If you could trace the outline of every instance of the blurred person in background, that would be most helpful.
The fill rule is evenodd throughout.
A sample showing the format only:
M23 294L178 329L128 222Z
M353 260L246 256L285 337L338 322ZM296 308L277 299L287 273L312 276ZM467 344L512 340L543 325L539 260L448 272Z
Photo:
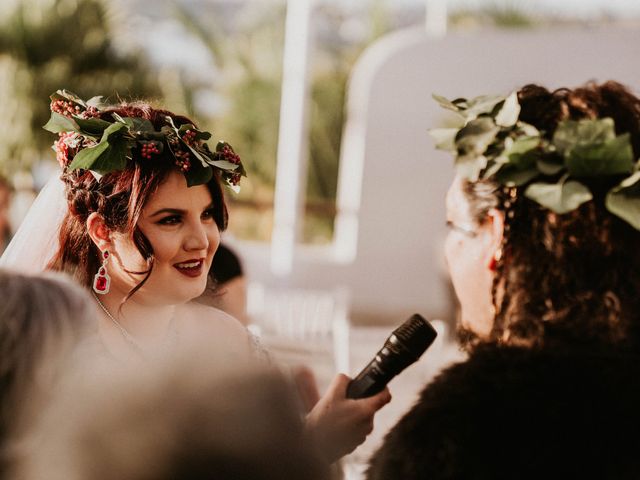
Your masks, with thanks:
M65 90L52 94L51 119L44 128L58 135L55 146L65 193L45 186L42 196L21 226L2 259L2 264L33 270L33 259L45 259L49 269L66 272L91 292L99 309L98 330L105 360L140 365L189 345L205 343L208 348L225 353L221 367L254 361L257 350L246 330L237 320L220 310L194 302L205 291L212 259L228 220L222 185L237 189L244 172L240 159L229 144L220 142L212 149L205 142L212 135L198 129L190 119L142 102L109 105L93 99L87 102ZM374 413L391 400L388 389L368 399L354 400L346 398L347 375L338 375L307 417L306 426L310 436L321 446L326 460L332 462L355 449L372 430ZM50 210L58 211L65 198L61 222ZM53 234L58 243L48 243Z
M55 398L32 433L40 440L39 448L32 454L21 458L14 471L16 478L60 480L126 480L165 479L214 480L322 480L326 478L328 467L304 436L304 430L292 387L279 373L270 369L246 367L218 367L225 359L217 352L207 351L198 356L182 355L161 359L140 369L116 368L96 381L70 385Z
M443 106L460 114L462 127L433 131L439 146L455 151L457 174L446 197L447 220L450 230L445 245L445 256L460 306L461 339L470 354L468 360L448 368L424 389L416 404L387 435L381 448L370 458L369 480L394 479L606 478L633 479L640 477L640 410L640 253L640 100L625 87L615 82L551 91L536 85L526 86L506 97L479 97L474 100L437 98Z
M11 239L11 227L9 219L9 213L12 189L7 179L1 176L0 177L0 257Z
M40 277L28 276L0 269L0 476L4 477L6 465L12 458L12 441L16 439L23 427L32 418L24 412L35 414L40 409L61 379L65 370L77 353L77 348L83 338L87 338L93 330L95 319L95 306L86 292L63 275L50 273Z
M241 260L238 254L224 243L221 242L215 252L209 272L209 279L212 286L206 289L202 296L198 298L199 302L213 306L229 314L239 321L246 327L250 322L247 312L247 281Z

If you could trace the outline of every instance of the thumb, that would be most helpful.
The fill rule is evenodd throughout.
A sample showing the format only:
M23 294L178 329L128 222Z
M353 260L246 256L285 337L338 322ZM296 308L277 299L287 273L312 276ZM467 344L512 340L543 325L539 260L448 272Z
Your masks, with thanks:
M374 412L378 410L391 401L392 397L389 390L386 386L382 391L372 396L362 400L364 402L373 409Z

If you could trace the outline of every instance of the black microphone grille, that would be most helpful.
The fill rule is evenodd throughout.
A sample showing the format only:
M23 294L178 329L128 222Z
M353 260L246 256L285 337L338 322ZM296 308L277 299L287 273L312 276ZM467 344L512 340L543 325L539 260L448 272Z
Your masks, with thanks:
M433 326L419 314L414 314L393 332L398 342L404 346L408 350L417 356L419 356L432 344L436 337L437 333Z

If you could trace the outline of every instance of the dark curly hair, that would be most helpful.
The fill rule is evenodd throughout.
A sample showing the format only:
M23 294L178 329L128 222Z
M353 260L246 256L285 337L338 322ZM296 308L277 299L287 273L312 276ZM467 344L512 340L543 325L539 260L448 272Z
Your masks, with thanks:
M172 171L178 171L170 154L164 152L150 161L128 161L125 170L108 173L98 182L91 172L85 170L63 171L61 178L64 182L68 205L68 211L62 223L59 235L59 248L47 268L69 273L81 284L89 287L101 263L100 252L91 240L86 225L87 218L95 211L102 216L108 228L121 233L128 233L142 256L147 261L148 269L142 272L133 272L144 276L139 284L128 294L127 299L141 287L152 272L155 254L150 243L137 226L138 220L145 205ZM145 103L138 102L129 104L125 103L100 113L100 117L111 120L112 112L124 117L135 117L147 119L159 130L164 124L165 117L170 116L176 126L195 123L186 117L164 110L155 109ZM217 171L207 185L212 197L214 209L213 216L220 231L226 230L228 216L219 175ZM134 150L131 155L138 156L142 153Z
M492 293L495 309L494 325L488 341L517 345L538 346L569 341L577 345L610 344L635 348L639 346L640 286L640 232L607 210L604 205L605 193L618 182L619 178L585 180L593 194L593 200L566 214L558 215L523 196L524 187L505 188L492 181L464 182L463 190L468 201L472 218L479 224L485 221L488 211L495 208L504 212L505 224L501 261L497 264ZM617 135L629 132L635 158L640 157L640 100L621 84L610 81L602 84L591 83L576 89L564 88L552 91L537 85L527 85L517 92L521 108L520 119L539 128L549 140L560 121L609 117L614 120Z

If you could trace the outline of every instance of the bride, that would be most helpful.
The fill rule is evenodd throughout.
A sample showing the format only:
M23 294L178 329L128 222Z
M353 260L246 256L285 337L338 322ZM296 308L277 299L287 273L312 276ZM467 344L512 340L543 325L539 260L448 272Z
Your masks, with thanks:
M254 347L247 332L238 321L221 311L191 301L201 295L207 287L207 273L228 219L221 185L236 189L245 173L239 157L229 144L220 141L212 151L205 142L212 135L199 129L188 118L141 103L105 105L96 97L86 102L65 90L52 95L51 118L44 128L59 135L54 147L61 167L66 205L56 183L46 187L25 222L2 258L0 265L31 270L47 268L66 272L91 291L99 309L98 334L106 355L118 362L131 362L196 341L206 342L208 348L220 349L231 363L252 357ZM355 449L372 429L374 413L391 399L388 390L368 399L352 400L346 398L347 376L339 375L309 414L306 424L330 462Z

